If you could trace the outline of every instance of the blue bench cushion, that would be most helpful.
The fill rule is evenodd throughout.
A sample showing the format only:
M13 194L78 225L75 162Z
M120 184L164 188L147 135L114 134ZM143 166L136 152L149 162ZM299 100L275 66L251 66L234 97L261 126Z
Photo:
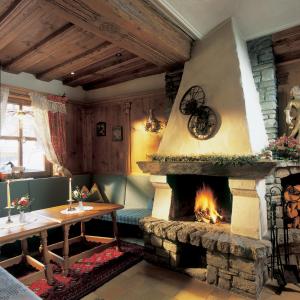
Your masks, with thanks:
M142 175L131 175L127 177L126 191L125 202L125 209L148 209L152 208L152 204L154 195L154 189L152 184L150 181L150 176Z
M143 218L151 215L152 209L123 209L116 212L117 216L117 222L119 223L135 225L139 225L139 220ZM111 221L111 216L112 215L108 214L101 217L101 220L110 221Z

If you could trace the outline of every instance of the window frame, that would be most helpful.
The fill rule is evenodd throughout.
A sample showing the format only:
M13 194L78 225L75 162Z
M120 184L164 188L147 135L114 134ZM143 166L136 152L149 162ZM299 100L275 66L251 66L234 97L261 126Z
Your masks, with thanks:
M21 125L20 127L20 119L19 121L19 135L17 136L8 136L0 135L0 140L11 140L18 141L19 152L19 156L18 159L21 167L23 164L23 142L25 138L25 141L35 141L38 139L35 137L24 137L23 134L23 129ZM47 160L45 156L44 155L44 160L45 170L43 171L26 172L26 171L22 174L21 178L32 178L30 177L36 178L41 177L39 178L52 176L52 164ZM31 101L29 100L27 101L23 99L17 99L13 97L9 96L8 99L8 103L19 105L19 109L23 109L23 106L31 106Z

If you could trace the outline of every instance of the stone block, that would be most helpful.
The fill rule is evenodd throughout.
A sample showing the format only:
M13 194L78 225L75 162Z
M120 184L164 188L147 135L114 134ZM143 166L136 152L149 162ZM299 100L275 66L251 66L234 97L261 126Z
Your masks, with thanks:
M262 70L261 75L262 73L262 80L265 81L271 81L275 80L275 78L274 67L273 67L271 68L270 68Z
M183 272L190 276L198 280L202 281L206 281L207 277L207 269L205 268L185 268Z
M164 249L172 252L177 253L181 250L181 246L175 243L171 242L167 240L164 240L163 243L163 247Z
M154 235L152 235L151 238L151 244L156 247L162 247L163 241L164 240Z
M175 225L173 222L164 221L166 222L159 223L154 225L153 227L153 231L155 235L162 238L166 238L166 231L170 226Z
M145 232L144 233L143 237L144 241L145 244L150 244L151 242L151 235Z
M264 121L266 129L267 128L271 128L276 127L277 129L278 125L277 120L275 119L268 119Z
M157 257L157 263L161 264L163 266L169 267L170 265L170 257L158 256Z
M221 277L219 277L218 282L218 287L223 289L230 290L231 286L231 280Z
M214 251L216 249L218 240L221 233L215 232L208 232L202 236L202 246L206 249L210 251Z
M196 229L191 226L187 226L183 228L179 230L178 229L177 236L178 240L183 243L189 243L190 239L190 234L196 231Z
M167 232L167 238L172 241L176 241L178 240L177 237L177 232L184 227L184 224L180 223L180 224L173 226L171 226Z
M180 265L180 254L176 253L170 252L170 265L175 268L178 268Z
M240 258L234 257L232 256L229 261L229 264L230 268L241 271L251 274L256 274L256 265L254 261Z
M212 266L226 270L228 270L229 266L229 262L228 255L226 255L219 253L213 252L215 253L209 252L207 252L207 257L206 255L207 260L207 264Z
M290 172L288 168L278 168L277 170L276 168L275 175L276 177L281 178L286 177L290 175Z
M232 286L235 288L251 294L253 295L257 295L258 291L258 287L256 283L256 282L251 281L240 277L235 277L237 276L233 277Z
M239 276L243 278L251 281L255 281L258 280L258 275L249 274L244 272L239 272Z
M190 244L196 246L201 246L202 244L202 236L208 231L204 231L198 230L196 231L191 233L190 236Z
M210 284L217 284L218 274L218 269L216 267L209 265L207 267L207 282Z
M270 101L266 102L261 103L261 107L263 111L265 110L276 109L277 107L277 106L276 102Z
M225 270L219 269L218 275L220 275L218 276L228 280L231 280L233 275L232 274L232 273Z
M166 250L161 248L156 248L156 254L161 257L168 258L170 257L169 251Z
M224 233L226 234L220 234L219 238L217 242L217 250L222 253L226 254L230 253L231 235Z
M300 167L290 167L289 169L291 174L295 174L300 173Z

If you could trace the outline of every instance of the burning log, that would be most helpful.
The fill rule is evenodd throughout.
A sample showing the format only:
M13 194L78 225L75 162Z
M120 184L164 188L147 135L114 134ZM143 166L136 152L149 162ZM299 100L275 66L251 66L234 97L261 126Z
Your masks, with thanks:
M287 203L287 215L291 220L289 225L288 223L288 227L293 228L300 228L300 185L295 185L297 186L289 186L287 187L285 192L284 193L284 199Z
M223 218L218 212L216 208L216 200L214 196L213 192L208 186L204 185L203 186L203 187L198 190L196 194L195 205L194 210L197 221L207 223L211 223L213 224L221 222Z

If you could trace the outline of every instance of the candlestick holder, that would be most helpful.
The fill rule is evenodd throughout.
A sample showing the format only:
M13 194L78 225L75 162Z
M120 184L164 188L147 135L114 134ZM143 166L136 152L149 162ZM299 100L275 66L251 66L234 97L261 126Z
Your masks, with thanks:
M8 224L13 223L13 221L11 219L11 211L12 207L5 207L6 210L7 208L8 214L8 218L6 222Z
M76 208L72 206L72 203L75 201L73 199L70 199L66 201L69 203L69 206L67 210L70 211L74 211Z

